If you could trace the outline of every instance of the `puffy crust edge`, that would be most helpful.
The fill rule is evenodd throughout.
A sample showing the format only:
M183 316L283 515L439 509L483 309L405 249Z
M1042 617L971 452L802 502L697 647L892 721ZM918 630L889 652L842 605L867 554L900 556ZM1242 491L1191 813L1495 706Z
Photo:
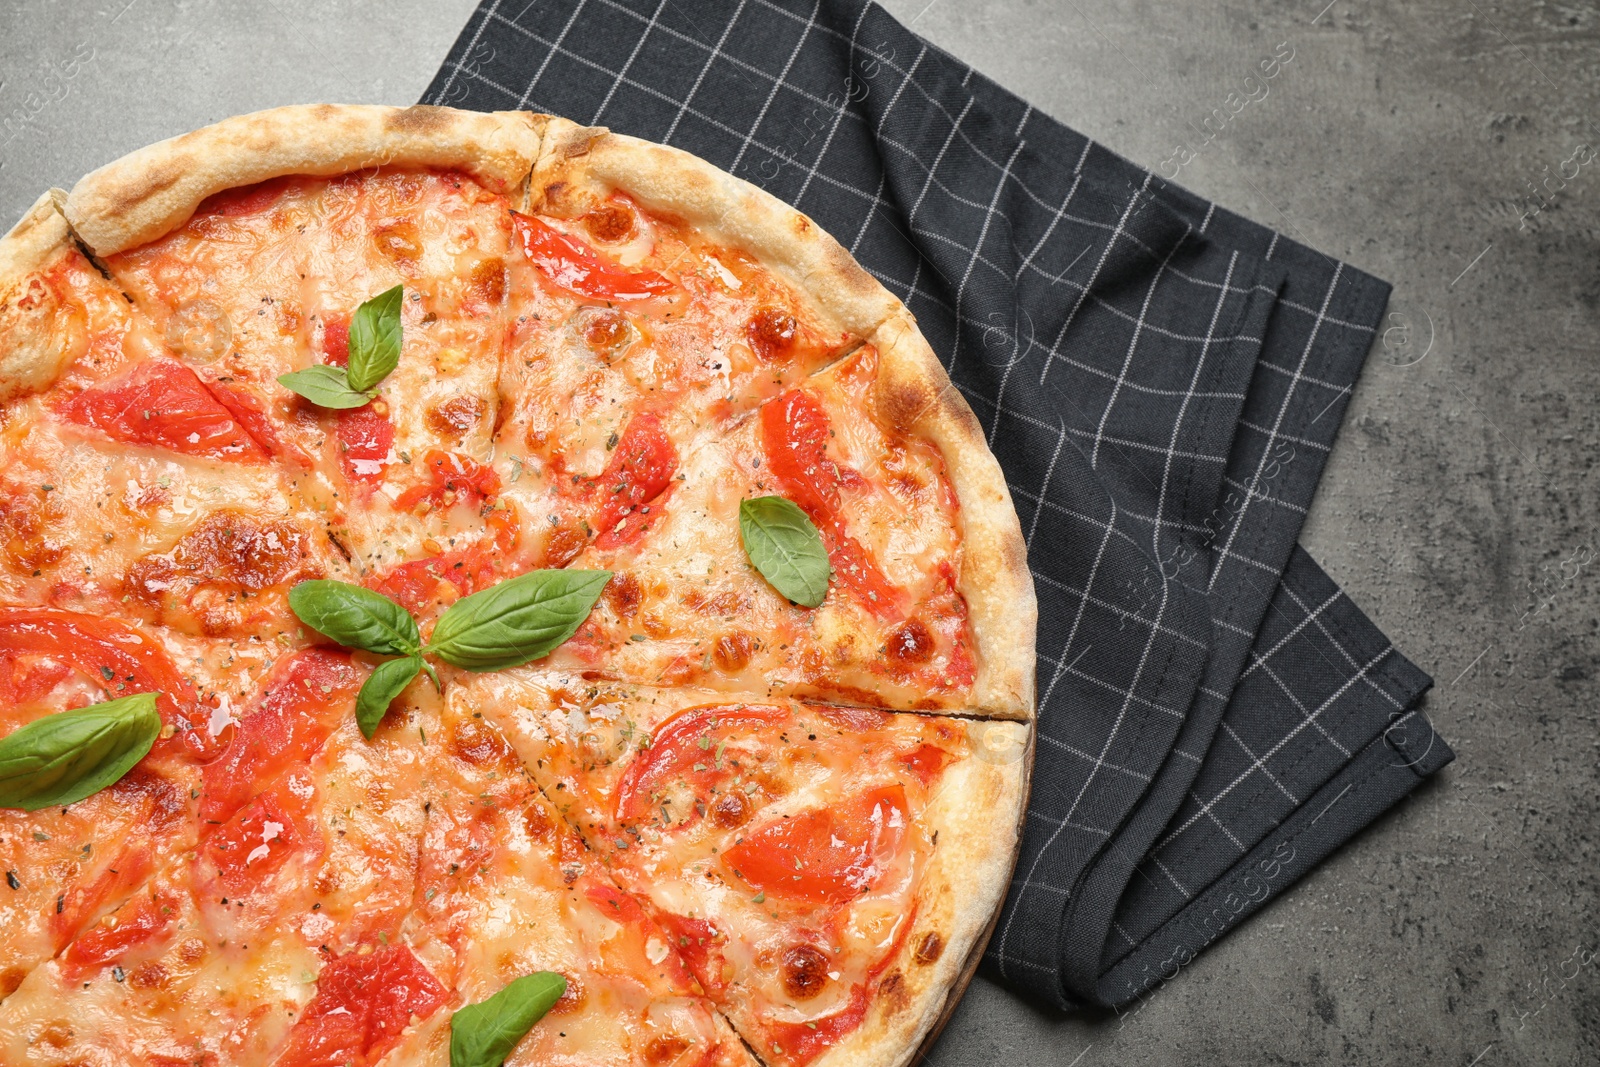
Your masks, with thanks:
M901 304L816 222L759 188L681 150L551 116L529 187L528 208L560 217L584 210L591 198L602 198L614 190L624 192L647 208L678 218L712 239L748 253L811 296L845 330L864 337L901 308Z
M931 440L940 450L959 503L962 562L957 588L966 600L978 650L976 679L968 702L974 713L1029 721L1034 716L1037 604L1020 523L1002 470L987 445L980 423L950 380L908 311L902 310L868 337L880 355L875 397L878 415L888 426Z
M54 339L47 321L50 309L27 311L15 305L20 289L31 275L47 268L74 246L69 226L58 207L63 191L52 188L40 197L16 225L0 239L0 402L46 387L59 375L67 355L50 342Z
M913 926L895 960L885 970L862 1025L818 1059L813 1067L903 1067L921 1054L921 1046L936 1033L953 1007L952 997L971 975L1008 888L1016 858L1033 757L1030 728L1018 722L970 722L966 728L973 755L949 768L923 818L939 839L924 875ZM918 963L917 952L930 933L937 933L943 945L935 961Z
M242 115L136 150L82 178L66 197L65 213L75 232L97 255L106 256L154 240L185 222L204 199L218 192L290 174L331 176L388 164L462 169L496 192L518 196L537 156L546 117L527 112L481 113L421 105L406 107L320 104L286 106Z

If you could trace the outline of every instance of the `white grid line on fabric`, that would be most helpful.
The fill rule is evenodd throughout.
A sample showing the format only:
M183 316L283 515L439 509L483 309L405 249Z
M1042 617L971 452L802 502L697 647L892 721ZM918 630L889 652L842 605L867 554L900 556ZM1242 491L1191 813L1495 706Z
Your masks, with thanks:
M1318 617L1314 624L1326 641L1334 647L1351 667L1359 666L1358 662L1341 641L1330 632ZM1405 710L1405 706L1385 687L1380 685L1368 676L1362 679L1393 708L1397 710ZM1305 604L1292 587L1285 583L1279 587L1304 611Z
M1161 849L1195 823L1204 813L1222 800L1266 761L1296 738L1308 723L1304 721L1291 729L1268 750L1254 761L1251 766L1207 802L1202 810L1155 844L1154 849ZM1369 670L1390 653L1391 645L1361 668L1360 674L1350 677L1311 714L1312 718L1319 716L1350 688Z
M1019 141L1007 162L995 187L994 195L984 215L984 219L975 247L982 248L986 241L996 210L1000 196L1011 176L1011 168L1015 162L1017 155L1022 151L1023 143ZM958 308L963 305L967 286L970 280L972 269L978 258L975 254L969 260L956 291L955 303ZM957 330L947 369L953 370L960 353L962 332Z
M758 114L733 161L728 169L730 173L736 173L744 155L762 124L780 88L788 87L787 76L806 41L817 25L816 18L820 11L820 0L816 0L803 30Z
M1257 756L1232 726L1224 719L1219 725L1244 753L1247 759L1255 761ZM1298 806L1301 802L1267 767L1263 761L1260 769L1268 779L1293 805ZM1198 796L1194 795L1191 790L1191 795L1197 803L1203 803Z
M1212 812L1208 812L1207 816L1209 821L1238 849L1241 855L1248 852L1248 847ZM1159 866L1164 866L1157 857L1152 856L1151 860Z
M1276 436L1278 440L1288 441L1296 445L1306 447L1326 453L1331 453L1331 446L1295 435L1279 432ZM1241 417L1238 421L1240 426L1265 435L1272 436L1272 430Z
M588 126L599 126L601 117L611 102L619 85L632 67L639 53L652 32L658 28L659 18L669 0L658 0L657 6L650 19L636 41L618 76L589 121Z
M662 143L669 144L689 105L699 91L705 78L718 58L724 56L722 49L744 10L747 0L738 0L738 5L731 17L725 21L721 35L716 43L707 54L706 59L662 139ZM632 13L629 9L605 0L608 5ZM673 31L674 36L684 36Z
M1069 585L1050 576L1036 575L1036 580L1102 609L1136 621L1164 635L1198 650L1205 650L1209 646L1204 642L1145 618L1137 613L1107 601L1086 591L1076 589Z
M1258 486L1277 432L1282 426L1297 392L1294 386L1302 378L1305 365L1309 360L1318 335L1318 327L1314 323L1302 351L1298 367L1280 406L1272 428L1268 435L1267 447L1263 449L1250 483L1251 492L1247 493L1245 503L1235 519L1226 543L1222 547L1224 554L1231 550L1233 541L1244 527L1253 492ZM1337 288L1344 267L1343 263L1339 263L1334 270L1323 299L1323 312L1327 309ZM1213 573L1208 592L1212 589L1222 568L1218 567ZM1258 365L1272 366L1266 359L1258 360Z
M464 53L469 56L475 52L480 41L483 32L495 14L501 0L494 0L484 18L480 21L473 34ZM461 63L453 63L452 69L441 90L439 96L445 97L454 85L455 79L462 69Z
M1186 900L1192 899L1192 894L1162 862L1157 857L1152 855L1150 859Z
M1157 507L1153 531L1153 545L1157 559L1164 559L1161 549L1163 518L1168 498L1168 490L1174 457L1171 450L1175 447L1203 371L1209 364L1211 335L1215 332L1223 308L1227 302L1226 283L1230 282L1238 260L1238 252L1233 252L1230 256L1224 283L1224 290L1219 292L1213 308L1207 334L1208 339L1197 357L1188 388L1174 420L1168 444L1168 452L1157 494Z
M851 113L844 103L848 101L849 95L848 89L842 102L836 109L828 134L816 156L816 160L808 171L799 191L794 195L793 204L798 205L803 204L805 195L822 164L827 158L829 149L845 116ZM863 5L854 25L850 39L849 53L853 58L858 47L857 40L860 27L870 9L870 5Z
M1166 270L1166 265L1189 235L1189 229L1184 226L1184 236L1173 243L1150 279L1150 286L1144 293L1144 304L1139 305L1139 321L1133 324L1133 335L1128 341L1128 348L1122 358L1122 370L1117 371L1117 381L1110 389L1110 396L1106 401L1106 410L1102 411L1099 426L1094 427L1094 447L1090 451L1090 467L1099 470L1099 448L1102 438L1106 437L1106 425L1110 420L1110 415L1117 407L1117 399L1122 393L1122 383L1128 380L1128 371L1133 370L1133 355L1139 348L1139 337L1144 331L1144 322L1150 313L1150 304ZM1157 446L1151 445L1152 451L1161 451Z
M1305 628L1313 623L1317 616L1337 602L1343 594L1336 591L1314 609L1307 611L1304 617L1263 654L1251 653L1255 661L1246 667L1239 678L1240 683L1260 666L1264 666L1276 653L1290 643ZM1306 605L1301 604L1303 611Z
M579 0L557 38L551 45L549 53L545 56L535 74L518 98L517 109L522 109L526 107L534 89L542 78L551 60L558 54L562 53L561 45L570 29L584 9L588 0ZM496 11L491 11L488 17L492 19L497 18L513 26L517 24L498 15Z
M1039 735L1039 740L1071 755L1087 762L1093 762L1095 757L1091 754L1041 731ZM1112 770L1141 782L1147 783L1152 780L1150 775L1127 767L1107 762L1103 765Z
M1351 756L1349 750L1322 725L1318 717L1313 717L1305 705L1274 669L1252 651L1253 666L1258 666L1263 674L1268 677L1290 702L1301 716L1322 735L1324 739L1336 749L1347 759Z

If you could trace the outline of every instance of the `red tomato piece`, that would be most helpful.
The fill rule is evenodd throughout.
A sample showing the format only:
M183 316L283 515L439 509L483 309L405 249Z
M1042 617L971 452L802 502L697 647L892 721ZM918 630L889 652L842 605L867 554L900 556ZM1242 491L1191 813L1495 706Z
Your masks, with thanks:
M708 920L684 917L668 913L662 915L660 925L670 939L670 944L683 959L707 991L715 993L727 987L722 972L723 957L719 946L723 940L717 928Z
M324 351L327 364L344 367L348 365L348 340L350 320L348 316L336 315L327 317L324 324Z
M57 946L66 944L79 935L80 931L116 900L134 891L153 870L152 851L142 843L136 841L124 849L91 880L73 886L60 895L57 902L57 909L51 917L51 929Z
M424 462L428 479L426 483L409 488L400 494L394 505L397 510L408 511L425 502L432 507L448 506L460 501L480 501L496 496L501 488L500 478L494 470L460 454L438 450L429 450Z
M256 699L255 707L243 716L223 756L202 767L202 793L198 812L204 825L224 823L253 798L261 785L277 778L284 771L307 763L338 725L351 714L353 702L363 678L345 652L313 647L281 657Z
M833 568L833 576L856 600L881 619L898 617L903 597L871 559L864 547L850 535L841 509L840 486L853 487L863 483L860 475L832 461L825 450L831 427L827 413L815 398L799 390L792 390L766 403L761 410L763 443L770 470L787 496L805 512L819 531Z
M611 531L619 521L658 496L670 485L678 460L676 450L662 427L661 419L653 413L644 413L630 420L597 483L602 500L594 527L601 536Z
M71 673L71 666L52 659L37 657L20 657L7 653L0 653L0 706L13 708L29 704L44 698Z
M375 401L358 408L342 410L338 416L336 430L341 468L347 478L353 481L375 481L382 478L394 438L395 430L386 413L380 412Z
M772 1021L767 1026L769 1041L782 1052L785 1062L801 1067L810 1062L860 1025L865 1016L869 1000L865 985L852 986L850 1002L838 1012L806 1023Z
M654 732L649 747L629 764L618 785L615 804L616 818L626 821L639 820L653 810L652 796L672 779L681 777L689 782L700 796L735 773L725 759L719 768L715 753L719 743L738 733L774 729L789 721L789 710L778 706L744 705L687 708L666 719ZM675 813L674 827L687 826L698 818L696 810Z
M647 300L670 292L677 286L664 276L652 270L632 271L602 259L586 244L551 227L537 217L512 212L512 217L517 237L526 257L552 285L569 293L590 299L613 302L629 302Z
M816 809L758 827L723 853L723 862L756 889L773 897L813 907L848 902L870 889L902 845L909 824L904 789L896 784L876 788L828 809Z
M200 702L192 684L182 675L164 649L137 630L105 618L52 608L0 608L0 652L15 655L41 654L68 664L104 689L109 699L147 691L160 693L157 703L164 723L181 731L182 742L197 758L208 758L221 748L204 728L210 710Z
M116 912L117 923L113 926L98 924L72 942L59 958L63 974L70 982L86 976L107 965L116 963L140 948L160 941L176 920L179 900L169 892L157 890L129 902Z
M310 467L310 460L300 449L287 444L280 438L260 396L255 392L240 385L219 380L214 374L207 374L202 379L207 389L245 431L265 452L282 459L286 459L301 467Z
M595 539L594 543L597 549L609 550L637 543L665 516L665 508L679 482L669 481L666 488L658 495L639 508L637 513L625 514L608 530Z
M607 918L622 924L633 924L642 923L646 918L637 900L606 882L596 880L590 882L585 889L585 895Z
M155 359L138 364L123 378L84 391L65 403L61 413L72 422L95 427L117 441L161 447L187 455L260 462L268 458L266 451L213 395L189 367L171 360Z
M950 757L949 753L935 745L924 743L913 750L899 757L899 762L914 774L924 787L929 786L934 778L940 774L949 761Z
M364 956L355 951L326 963L318 976L316 993L291 1030L275 1063L280 1067L365 1067L378 1061L397 1041L413 1016L423 1020L448 1002L449 993L405 945L380 946Z
M199 852L201 860L215 871L224 891L230 895L239 895L257 886L263 878L279 869L297 851L304 849L317 850L320 845L313 832L303 825L307 807L306 800L298 795L287 781L281 779L278 784L259 794L219 827L213 828Z
M497 509L487 518L487 524L494 532L491 538L452 552L399 564L380 575L370 576L364 584L400 603L416 616L436 602L449 602L492 585L509 570L508 563L517 538L516 521L507 513Z

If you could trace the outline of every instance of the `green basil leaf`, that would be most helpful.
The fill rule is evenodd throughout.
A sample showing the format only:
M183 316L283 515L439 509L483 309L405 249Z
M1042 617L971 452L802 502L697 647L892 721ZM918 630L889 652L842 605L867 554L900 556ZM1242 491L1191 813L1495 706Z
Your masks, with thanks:
M567 980L558 972L540 971L515 979L499 992L480 1002L457 1010L451 1018L450 1067L500 1067L516 1045L566 992Z
M790 600L805 607L817 607L826 596L831 570L827 554L818 530L800 507L784 497L775 495L742 500L740 506L741 540L751 563L778 592Z
M457 601L441 616L432 633L430 644L425 650L458 667L481 672L514 667L546 655L571 636L584 621L612 574L608 571L559 570L535 570L503 582Z
M351 320L348 337L349 345L348 374L349 387L359 392L369 391L396 369L400 358L402 337L401 314L403 287L398 285L360 305Z
M28 811L77 802L119 781L150 749L162 729L155 693L145 692L36 719L0 739L0 808L18 808Z
M388 660L378 665L359 690L355 711L357 722L365 738L371 740L388 709L390 704L422 670L423 662L419 656Z
M335 409L357 408L366 405L372 398L370 393L355 390L350 386L345 368L326 365L315 365L304 369L279 376L278 382L293 392L304 397L320 407Z
M420 636L416 623L403 607L386 597L358 585L330 580L307 580L299 583L289 592L289 603L296 616L309 627L342 645L382 655L416 656L420 649Z

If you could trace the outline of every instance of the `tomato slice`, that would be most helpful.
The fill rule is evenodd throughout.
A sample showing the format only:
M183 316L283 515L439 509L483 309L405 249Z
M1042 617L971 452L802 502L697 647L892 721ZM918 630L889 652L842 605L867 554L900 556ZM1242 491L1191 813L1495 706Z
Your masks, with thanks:
M460 501L480 501L496 496L501 488L500 478L492 468L481 465L469 457L440 450L430 450L424 460L428 481L405 490L395 501L395 509L408 512L424 502L430 507L448 506Z
M198 810L203 827L225 823L254 797L262 785L277 778L283 771L306 764L342 720L351 714L353 702L363 678L346 653L312 647L280 659L256 699L255 707L242 718L224 754L201 769L202 791Z
M325 964L317 978L317 991L291 1030L275 1063L279 1067L365 1067L378 1061L397 1041L413 1016L423 1020L448 1002L448 992L406 945L381 946L364 955L354 951Z
M0 706L11 708L21 707L41 700L71 673L72 667L51 659L28 658L27 662L15 655L8 653L0 653Z
M239 384L222 380L214 372L203 375L202 381L207 389L245 431L266 453L307 469L311 464L309 457L300 449L286 443L281 439L261 397L253 390Z
M820 533L832 566L833 576L856 600L880 618L891 619L900 615L903 597L871 559L865 548L849 534L841 506L840 487L864 484L859 474L832 461L825 450L831 427L827 413L815 398L801 390L792 390L766 403L761 410L763 443L770 471L787 496L805 511Z
M663 428L660 417L652 412L635 416L630 420L604 471L596 482L602 501L595 523L595 529L602 536L612 531L620 521L658 496L669 487L678 462L676 450Z
M72 422L95 427L117 441L162 447L182 454L257 462L267 461L268 453L187 366L168 359L154 359L139 364L123 378L84 391L64 404L61 413Z
M343 367L348 365L348 342L350 318L344 315L335 315L325 318L323 346L327 364Z
M573 295L601 301L628 302L647 300L670 292L677 287L665 276L650 270L632 271L602 259L586 244L551 227L537 217L512 212L514 228L523 251L529 260L552 285Z
M179 901L170 891L155 890L126 904L115 913L117 921L113 926L98 924L71 943L60 956L60 968L69 982L85 976L109 964L116 963L141 947L157 942L169 931L176 920Z
M675 777L686 780L700 797L736 773L729 760L719 758L718 749L723 742L742 733L774 729L790 721L789 710L778 706L748 705L719 705L686 709L668 718L654 731L649 747L628 765L618 785L615 803L615 816L622 821L636 821L650 814L654 807L653 796ZM698 819L698 811L674 812L674 827L688 826Z
M236 896L250 891L266 876L278 870L294 853L303 849L320 851L320 840L304 823L308 808L307 799L294 792L305 787L281 778L278 783L255 797L207 837L199 853L201 863L215 871L223 890L229 895Z
M951 755L945 750L935 745L922 743L915 749L900 756L898 761L915 775L924 787L928 787L950 761Z
M52 933L58 946L71 942L91 922L118 899L133 892L153 870L153 851L135 835L131 844L121 848L116 857L93 878L71 886L57 897L56 909L50 919Z
M720 946L725 940L711 921L663 913L660 924L669 937L671 945L686 963L706 990L714 995L720 993L727 985L722 972L723 958Z
M852 987L850 1000L844 1008L829 1015L804 1023L773 1021L766 1026L768 1042L782 1053L784 1062L795 1067L803 1067L859 1026L864 1019L869 1002L867 987L861 983Z
M902 846L909 824L904 788L896 784L876 788L828 809L816 809L766 824L749 833L722 854L724 864L754 888L770 896L802 905L815 906L846 903L870 889Z
M198 758L208 758L221 749L204 727L210 711L199 700L193 685L182 675L164 649L139 631L105 618L52 608L0 608L0 653L15 655L41 654L68 664L103 688L110 699L147 691L159 693L157 705L164 723L181 731L182 745Z
M488 516L487 523L494 536L462 549L436 556L404 562L364 580L367 586L397 601L415 615L419 615L436 602L447 602L491 586L502 576L516 571L509 561L517 539L516 521L511 513L498 509Z
M341 469L349 481L372 482L382 479L396 431L385 410L379 411L379 402L373 402L358 408L342 410L338 416L336 427Z

